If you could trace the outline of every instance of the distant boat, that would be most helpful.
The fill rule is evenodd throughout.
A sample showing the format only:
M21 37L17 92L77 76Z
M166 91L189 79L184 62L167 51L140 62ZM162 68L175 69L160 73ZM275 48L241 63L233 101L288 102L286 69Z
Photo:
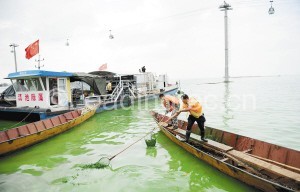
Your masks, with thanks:
M100 103L96 113L106 110L110 110L129 106L138 101L157 98L159 94L175 94L178 89L178 84L170 84L166 74L157 76L150 72L141 72L137 74L131 74L123 75L105 71L96 71L89 73L75 73L36 70L30 70L10 73L6 79L11 80L12 86L6 90L1 96L0 109L0 118L3 119L18 121L25 120L28 122L32 122L48 118L70 111L82 108L87 105L96 103ZM111 82L111 90L107 90L106 85Z
M172 131L172 127L165 128L165 123L159 123L160 130L172 141L201 160L206 162L220 171L258 189L268 192L291 191L300 191L300 153L299 151L283 147L255 139L220 130L208 127L206 127L206 138L210 138L207 143L200 140L199 132L196 123L193 127L189 144L181 141L185 136L187 122L179 120L178 125L178 129ZM157 123L167 119L167 117L152 111L152 115Z
M84 99L86 104L96 101L101 103L98 109L97 108L97 113L105 110L109 110L116 109L122 107L127 107L133 104L138 101L149 100L157 98L161 93L166 94L176 94L178 90L178 83L170 84L167 74L157 76L151 72L141 72L137 74L117 74L112 72L104 71L95 71L88 74L94 75L103 79L101 83L100 79L96 84L99 92L92 96L88 96ZM110 92L104 89L107 82L111 82L112 86L112 91ZM89 83L92 89L96 90L95 86L93 86L96 83ZM84 76L82 80L87 82Z
M63 114L39 121L31 123L14 128L3 131L0 132L0 156L2 156L23 148L27 147L42 141L66 131L82 123L94 115L98 106L89 106L91 107L86 107L80 110L76 110L68 112Z

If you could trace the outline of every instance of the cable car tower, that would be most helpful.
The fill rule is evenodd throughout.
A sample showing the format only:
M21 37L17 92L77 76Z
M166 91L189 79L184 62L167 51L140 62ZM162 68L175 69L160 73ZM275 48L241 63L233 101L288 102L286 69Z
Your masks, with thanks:
M109 30L110 34L109 37L110 39L114 39L114 37L111 32L111 30Z
M269 9L268 13L271 15L275 13L275 10L272 6L273 0L271 0L270 3L271 3L271 7Z
M228 27L227 14L227 10L232 10L231 5L227 4L224 0L224 4L220 5L219 7L221 11L224 11L224 20L225 36L225 82L229 82L229 78L228 63L228 50L229 52L228 47Z
M65 44L65 46L69 46L70 44L69 45L69 40L68 38Z

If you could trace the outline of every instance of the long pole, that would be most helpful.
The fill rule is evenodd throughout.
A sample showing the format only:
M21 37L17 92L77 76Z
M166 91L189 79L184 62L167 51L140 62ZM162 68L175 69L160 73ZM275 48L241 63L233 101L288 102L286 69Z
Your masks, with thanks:
M15 70L16 73L17 71L17 64L16 53L16 49L14 48L18 47L18 45L13 43L8 46L12 47L13 50L12 51L14 54Z
M229 50L228 45L228 21L227 10L232 10L231 6L224 1L224 4L218 7L222 10L220 11L224 11L224 23L225 39L225 82L229 82L229 72L228 67L229 61L228 63L229 58L228 54Z

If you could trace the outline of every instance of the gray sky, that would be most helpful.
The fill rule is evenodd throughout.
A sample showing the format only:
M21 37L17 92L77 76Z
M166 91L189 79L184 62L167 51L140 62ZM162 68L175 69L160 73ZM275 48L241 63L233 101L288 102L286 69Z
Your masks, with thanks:
M148 71L159 73L167 73L173 79L212 77L222 77L224 73L224 12L219 11L218 7L224 1L198 0L73 0L25 0L0 0L0 82L9 73L14 71L14 61L9 44L14 43L18 44L17 51L18 71L35 69L37 55L28 61L25 57L25 48L38 39L40 40L40 54L45 60L43 70L64 71L80 71L87 72L97 70L100 65L108 63L108 70L120 73L136 73L141 66L145 65ZM229 12L230 60L229 67L231 76L257 75L300 74L300 21L300 0L274 0L275 15L268 15L270 2L265 0L232 0L227 2L231 4L234 9ZM108 39L110 28L115 38ZM64 46L68 37L71 46Z

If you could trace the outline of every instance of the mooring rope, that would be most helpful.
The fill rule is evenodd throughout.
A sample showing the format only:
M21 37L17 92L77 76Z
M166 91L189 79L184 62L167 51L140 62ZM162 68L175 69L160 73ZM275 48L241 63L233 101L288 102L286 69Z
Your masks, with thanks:
M34 108L33 108L28 115L27 115L19 122L9 127L3 129L3 130L7 130L17 126L18 125L27 119L31 113L36 109Z

